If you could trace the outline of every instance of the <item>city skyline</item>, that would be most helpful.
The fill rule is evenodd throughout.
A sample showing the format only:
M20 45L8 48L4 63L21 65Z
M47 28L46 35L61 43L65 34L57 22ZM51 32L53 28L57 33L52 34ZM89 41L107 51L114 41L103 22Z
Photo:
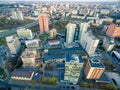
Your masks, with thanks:
M58 0L60 1L56 0L3 0L5 1L28 1L26 2L31 1L46 1L50 2L51 1L59 1L57 2L61 1L65 1L63 2L69 1L69 2L73 1L77 2L75 1L84 2L117 2L118 1L119 3L119 0L83 0L85 1L81 0ZM2 0L0 0L1 2Z

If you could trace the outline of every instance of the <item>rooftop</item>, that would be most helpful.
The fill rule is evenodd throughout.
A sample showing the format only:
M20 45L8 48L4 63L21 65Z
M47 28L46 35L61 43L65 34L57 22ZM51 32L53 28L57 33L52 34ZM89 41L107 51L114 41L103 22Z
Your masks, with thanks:
M91 31L87 31L86 34L92 38L94 40L98 39L93 35Z
M66 62L74 62L79 63L83 63L83 61L82 56L81 56L78 54L67 54L66 57Z
M34 53L31 51L36 51L36 49L32 48L29 48L25 49L26 50L22 53L22 57L25 58L30 58L35 57Z
M30 78L33 72L33 71L22 69L17 69L13 71L11 76L24 77Z
M6 38L7 43L9 43L13 42L16 37L18 37L16 35L12 35L7 37Z
M92 67L101 68L105 68L103 64L96 58L93 58L89 60L89 62L91 66Z

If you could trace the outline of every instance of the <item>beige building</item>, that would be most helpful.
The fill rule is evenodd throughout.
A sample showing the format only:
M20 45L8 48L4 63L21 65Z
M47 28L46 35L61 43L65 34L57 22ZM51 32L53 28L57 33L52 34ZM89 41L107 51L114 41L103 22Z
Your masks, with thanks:
M95 58L90 59L86 64L85 67L85 75L87 79L99 79L103 73L105 69L104 65L97 59Z
M103 46L106 51L111 51L115 45L114 40L110 38L106 38L108 37L104 38L103 42Z
M6 37L7 46L8 46L11 52L11 54L17 54L19 52L21 44L20 41L19 41L17 36L15 35L10 36Z
M19 37L19 38L26 39L32 39L33 37L32 31L30 29L20 28L17 30L17 33Z
M35 66L36 64L36 57L37 53L36 49L32 48L26 48L28 49L24 49L26 50L22 53L21 58L24 66Z
M56 37L57 31L56 29L54 29L50 30L50 34L49 32L51 38L52 38Z

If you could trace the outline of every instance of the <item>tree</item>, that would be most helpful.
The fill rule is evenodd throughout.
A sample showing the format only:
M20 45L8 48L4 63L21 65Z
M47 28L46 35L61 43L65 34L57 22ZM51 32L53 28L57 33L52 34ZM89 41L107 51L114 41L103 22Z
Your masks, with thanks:
M117 86L109 84L106 84L105 87L106 90L118 90Z
M87 82L83 82L82 84L81 82L81 87L88 87L88 83Z
M39 69L41 68L41 64L39 63L35 66Z
M94 88L94 84L92 83L88 83L88 87L90 88Z

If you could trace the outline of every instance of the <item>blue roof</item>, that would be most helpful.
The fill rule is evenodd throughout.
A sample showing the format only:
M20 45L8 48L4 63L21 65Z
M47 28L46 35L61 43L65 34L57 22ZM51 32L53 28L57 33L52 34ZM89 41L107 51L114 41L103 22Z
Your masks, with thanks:
M91 66L92 67L105 68L103 64L104 63L101 63L97 58L93 58L89 60L89 62Z
M83 63L83 60L81 55L77 54L67 54L66 57L66 62L76 62L77 61L79 63Z
M44 60L47 61L48 61L52 59L60 59L65 58L65 55L64 54L58 55L52 55L47 53L45 54L44 55Z

